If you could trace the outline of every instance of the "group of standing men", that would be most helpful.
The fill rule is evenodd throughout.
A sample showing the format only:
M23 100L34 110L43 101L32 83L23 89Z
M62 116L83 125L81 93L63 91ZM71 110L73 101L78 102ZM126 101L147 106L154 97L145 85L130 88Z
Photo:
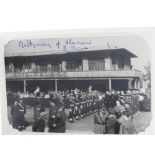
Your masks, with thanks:
M133 118L135 117L139 110L139 97L137 93L126 92L128 93L124 94L122 91L122 93L114 92L106 92L103 103L102 107L94 116L94 133L99 134L136 134L136 130L134 125Z
M34 119L32 127L32 131L35 132L43 132L45 131L46 121L47 119L48 125L48 132L64 133L66 129L66 125L65 123L66 119L66 115L64 109L64 107L58 107L53 103L55 102L50 101L50 106L49 111L45 110L45 108L41 105L36 106L38 107L34 107Z
M65 124L66 119L66 115L64 109L64 107L59 107L54 104L54 102L50 101L49 102L50 106L47 111L47 108L46 110L43 104L39 104L35 106L34 107L33 113L32 130L34 132L43 132L45 131L46 121L48 124L48 132L51 132L64 133L66 129ZM20 100L15 100L14 103L11 108L12 122L13 128L18 130L20 131L25 129L27 123L28 123L25 119L26 110L26 106L23 103L23 99L18 99Z

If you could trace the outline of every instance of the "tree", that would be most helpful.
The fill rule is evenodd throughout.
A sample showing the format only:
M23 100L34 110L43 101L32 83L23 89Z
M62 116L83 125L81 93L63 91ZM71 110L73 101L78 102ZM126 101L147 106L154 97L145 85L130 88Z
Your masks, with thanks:
M144 67L144 68L146 71L145 75L144 73L143 75L143 79L144 81L148 81L148 88L151 88L151 66L150 62L145 66Z

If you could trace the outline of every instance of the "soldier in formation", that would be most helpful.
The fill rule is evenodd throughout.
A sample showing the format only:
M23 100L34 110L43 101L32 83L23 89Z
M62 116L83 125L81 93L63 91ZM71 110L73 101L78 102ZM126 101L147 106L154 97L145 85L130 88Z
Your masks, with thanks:
M95 112L99 111L100 108L102 104L102 100L99 100L98 96L93 94L89 94L85 93L87 94L77 94L75 98L75 96L70 98L68 96L68 100L70 103L69 112L68 121L71 122L75 122L73 121L78 120L87 116Z

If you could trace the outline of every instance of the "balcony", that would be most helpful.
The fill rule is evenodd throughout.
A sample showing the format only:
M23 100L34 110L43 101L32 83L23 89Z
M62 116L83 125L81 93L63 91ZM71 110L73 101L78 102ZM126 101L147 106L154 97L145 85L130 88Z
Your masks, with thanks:
M70 71L52 72L46 72L38 73L40 72L35 73L31 72L24 73L20 72L21 73L17 73L9 72L11 73L6 73L6 78L7 80L20 79L78 79L82 78L80 79L90 78L88 79L95 78L99 78L97 79L106 78L128 78L141 77L141 72L137 70L112 70L92 71L88 70L90 71Z

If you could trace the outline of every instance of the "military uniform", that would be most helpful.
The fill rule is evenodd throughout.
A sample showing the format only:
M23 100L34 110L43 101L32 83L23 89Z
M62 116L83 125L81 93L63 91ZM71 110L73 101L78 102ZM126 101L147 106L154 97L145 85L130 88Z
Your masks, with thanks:
M94 133L97 134L104 134L105 132L106 118L108 117L108 113L107 112L103 112L105 113L98 111L100 112L95 113L94 116Z
M13 123L13 128L20 130L23 130L21 129L25 128L25 116L24 116L26 112L26 109L24 105L23 104L19 104L17 101L15 106L15 104L11 107L11 111Z
M58 108L56 107L52 107L49 112L49 118L48 122L49 132L62 133L64 133L66 129L65 123L66 117L66 115L63 109L59 108L62 110L58 110Z
M115 134L115 130L116 120L116 116L114 115L110 115L110 116L106 118L106 124L105 133L108 134Z
M107 110L111 105L111 95L110 94L106 94L104 100L104 104Z
M74 105L70 105L69 113L68 117L68 121L71 122L75 121L74 120Z
M45 120L47 117L47 113L43 107L35 107L34 110L34 120L32 128L33 133L34 132L44 132L45 128Z
M48 125L49 131L50 132L54 132L56 129L56 125L57 121L56 123L57 119L58 108L56 106L52 106L49 111Z
M80 104L79 110L80 108L80 117L83 118L84 116L84 109L82 101Z
M77 104L76 104L74 108L74 117L77 121L79 118L79 108Z

